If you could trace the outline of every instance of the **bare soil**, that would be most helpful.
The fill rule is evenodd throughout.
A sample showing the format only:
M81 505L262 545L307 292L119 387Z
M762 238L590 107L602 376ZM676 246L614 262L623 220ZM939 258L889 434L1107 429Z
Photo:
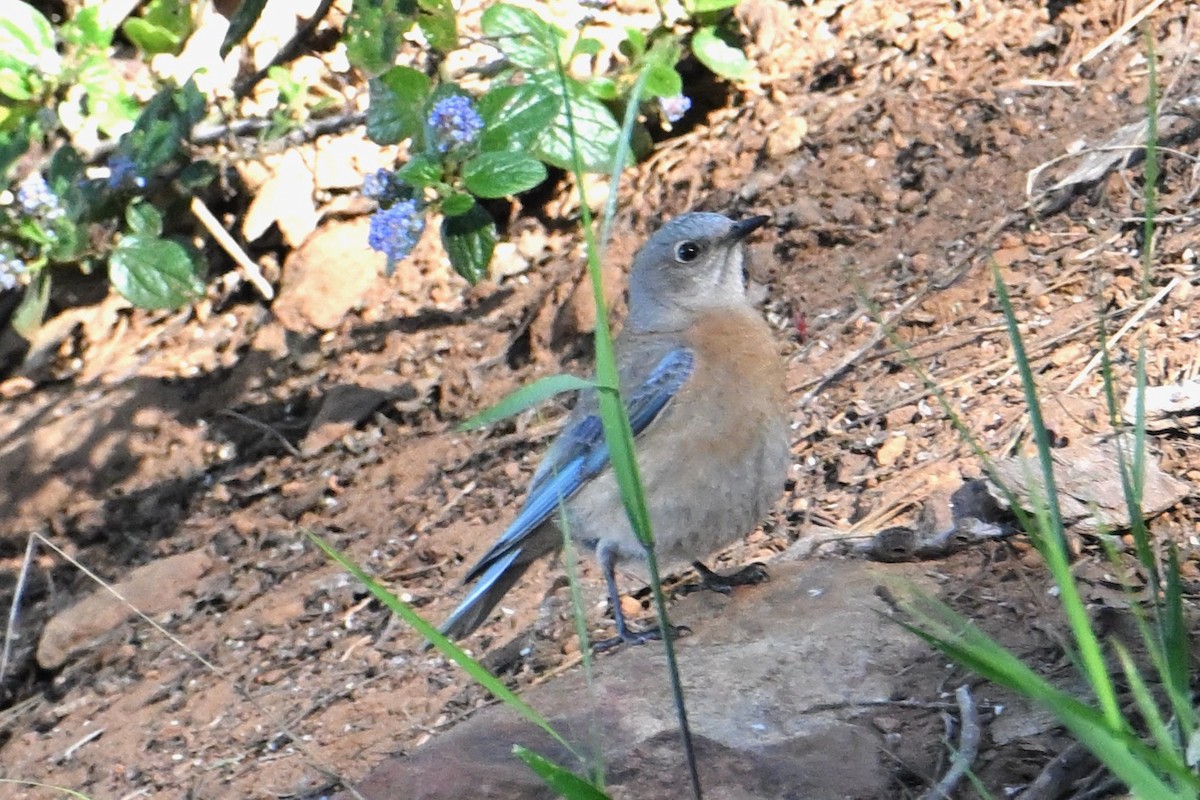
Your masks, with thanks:
M317 297L281 296L276 309L248 288L213 292L200 306L177 314L135 312L112 300L59 303L61 313L0 385L0 605L10 606L32 532L62 549L39 545L21 591L12 655L0 687L0 777L48 782L99 797L267 798L316 795L358 778L385 757L417 747L487 699L321 554L304 535L319 533L437 621L455 605L457 580L512 515L544 443L555 432L562 405L482 433L456 433L455 424L519 386L554 371L589 371L591 321L569 182L562 179L533 204L513 207L503 233L518 246L501 257L515 272L472 288L449 272L431 235L395 277L373 280L359 305L324 333L280 321ZM1061 444L1109 429L1099 369L1085 367L1097 351L1097 308L1131 330L1111 347L1117 383L1128 389L1140 344L1152 386L1196 377L1200 366L1196 201L1200 186L1192 118L1165 127L1154 265L1147 304L1141 297L1142 168L1122 165L1079 187L1042 191L1080 166L1079 156L1052 164L1026 195L1029 172L1144 118L1148 69L1137 27L1091 53L1138 10L1128 3L810 3L744 0L740 8L761 77L756 84L710 96L698 84L696 111L627 177L609 258L614 293L633 250L661 220L692 209L773 216L756 241L751 271L786 358L794 421L794 468L784 497L765 526L717 560L726 568L803 546L816 558L841 557L841 544L915 517L980 470L974 456L876 320L887 320L993 457L1026 452L1030 442L1022 394L988 268L996 263L1017 307L1050 427ZM1045 672L1066 679L1061 628L1037 557L1019 537L927 565L948 598ZM534 567L469 645L519 689L575 662L559 563ZM1051 721L1029 731L989 730L974 771L995 795L1029 784L1069 742ZM1170 2L1149 17L1167 105L1200 94L1200 11ZM906 729L891 797L917 797L945 766L940 714L898 705L878 724ZM1194 495L1153 521L1154 536L1180 546L1186 579L1195 580L1200 514ZM911 705L943 703L963 674L934 655L896 668L912 675ZM1173 431L1152 441L1163 470L1191 482L1200 477L1200 449L1193 434ZM1093 540L1078 539L1080 572L1097 615L1121 602ZM108 605L95 579L116 584L149 621ZM378 264L364 248L342 253L337 268ZM0 797L52 797L48 791L0 786ZM601 598L596 570L584 564L585 592ZM281 264L292 250L277 240L268 256Z

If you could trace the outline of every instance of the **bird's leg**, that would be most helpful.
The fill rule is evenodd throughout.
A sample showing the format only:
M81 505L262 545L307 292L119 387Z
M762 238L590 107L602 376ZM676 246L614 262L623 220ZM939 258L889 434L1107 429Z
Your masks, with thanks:
M722 575L710 569L700 561L695 561L692 565L700 577L700 582L696 584L689 584L679 587L677 594L685 595L695 591L705 589L725 594L730 594L734 586L752 585L768 581L770 576L765 566L759 562L754 562L739 570L729 575Z
M602 544L597 549L597 557L605 577L610 603L613 609L616 631L616 636L596 642L592 646L595 651L602 652L623 643L633 645L638 645L662 638L662 632L657 626L643 631L633 631L628 626L621 607L620 596L616 583L615 574L616 559L611 549ZM671 633L674 638L691 631L685 626L672 626Z

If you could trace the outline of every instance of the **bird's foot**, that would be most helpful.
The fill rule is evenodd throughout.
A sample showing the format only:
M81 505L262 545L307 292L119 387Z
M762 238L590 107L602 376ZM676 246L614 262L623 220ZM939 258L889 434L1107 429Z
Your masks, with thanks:
M636 631L624 626L618 626L617 636L592 643L592 649L596 652L603 652L622 644L634 646L663 639L660 627L655 627L642 631ZM671 639L677 639L690 634L692 632L690 628L682 626L671 626Z
M702 563L698 561L692 565L700 577L699 583L689 584L679 587L677 594L684 595L701 590L709 590L728 595L735 586L752 585L769 581L769 574L764 564L758 562L754 562L729 575L722 575L710 569Z

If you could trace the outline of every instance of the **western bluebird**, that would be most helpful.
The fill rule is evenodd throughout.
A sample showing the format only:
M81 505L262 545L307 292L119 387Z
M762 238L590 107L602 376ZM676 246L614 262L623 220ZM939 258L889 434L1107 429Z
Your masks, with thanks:
M635 447L658 557L666 570L693 561L710 588L729 591L726 583L696 560L750 532L781 493L789 461L787 398L782 365L769 326L746 298L743 239L769 220L760 215L737 222L715 213L688 213L666 223L635 256L629 280L628 318L615 342L621 390L636 439ZM464 579L477 583L440 629L450 638L462 638L477 628L533 561L562 547L560 524L582 549L594 552L605 578L616 622L617 641L638 643L658 636L658 631L631 632L622 615L614 572L620 564L645 567L645 550L627 520L609 458L595 392L584 392L533 476L526 501L512 523Z

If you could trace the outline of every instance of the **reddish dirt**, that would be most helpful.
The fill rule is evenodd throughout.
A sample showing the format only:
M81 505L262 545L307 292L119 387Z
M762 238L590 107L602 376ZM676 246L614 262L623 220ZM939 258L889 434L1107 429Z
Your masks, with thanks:
M516 208L505 233L530 268L473 288L448 273L431 236L394 278L373 282L362 304L326 334L291 334L258 296L215 288L199 307L175 314L133 312L109 301L66 309L29 358L0 385L0 598L8 608L32 532L63 550L40 545L23 589L12 657L0 688L0 776L50 782L98 797L292 797L318 793L360 776L386 756L413 748L486 701L481 693L317 551L304 533L321 534L434 620L454 606L458 578L509 518L561 407L480 433L455 433L457 422L542 374L589 370L589 317L569 187L563 182L538 207ZM794 468L787 492L768 524L720 559L729 566L831 538L862 536L917 515L923 503L981 472L971 453L872 316L876 306L994 457L1028 449L1023 399L987 264L993 258L1012 293L1052 429L1065 441L1108 429L1098 369L1068 389L1096 351L1095 310L1102 303L1119 327L1140 307L1141 167L1116 168L1036 217L1025 196L1028 171L1145 117L1146 63L1136 30L1082 63L1135 10L1125 3L879 4L744 2L741 8L762 83L715 97L628 176L609 262L622 266L657 222L690 209L773 215L756 240L752 278L765 286L765 308L787 359L794 415ZM1164 153L1152 294L1176 281L1113 349L1117 382L1126 388L1143 341L1151 385L1195 377L1200 365L1194 132L1182 121L1164 131L1184 154ZM945 595L1046 671L1062 671L1059 621L1047 604L1042 570L1021 541L980 548L928 567L945 582ZM560 564L536 566L468 645L519 689L573 661ZM136 617L63 639L54 668L39 667L35 654L46 623L97 590L78 564L106 582L127 584L129 598L175 639ZM988 739L975 771L994 793L1030 782L1067 742L1052 726ZM1188 45L1200 39L1198 11L1167 4L1150 18L1167 106L1200 91L1200 70ZM909 752L896 752L895 797L918 796L945 765L941 717L900 707L879 725L906 725ZM317 415L339 384L386 392L387 399L358 423L329 428ZM1185 578L1198 578L1193 554L1200 524L1194 496L1155 520L1154 535L1183 547ZM1200 451L1192 434L1154 437L1164 470L1189 481L1200 478ZM934 702L961 675L935 656L911 666L913 699ZM174 578L146 580L138 568L184 553L199 553ZM1044 188L1080 164L1075 158L1052 165L1038 182ZM600 598L595 569L583 565L586 596ZM1093 542L1082 541L1081 564L1099 559ZM1097 576L1094 609L1109 602ZM0 796L50 796L0 788Z

